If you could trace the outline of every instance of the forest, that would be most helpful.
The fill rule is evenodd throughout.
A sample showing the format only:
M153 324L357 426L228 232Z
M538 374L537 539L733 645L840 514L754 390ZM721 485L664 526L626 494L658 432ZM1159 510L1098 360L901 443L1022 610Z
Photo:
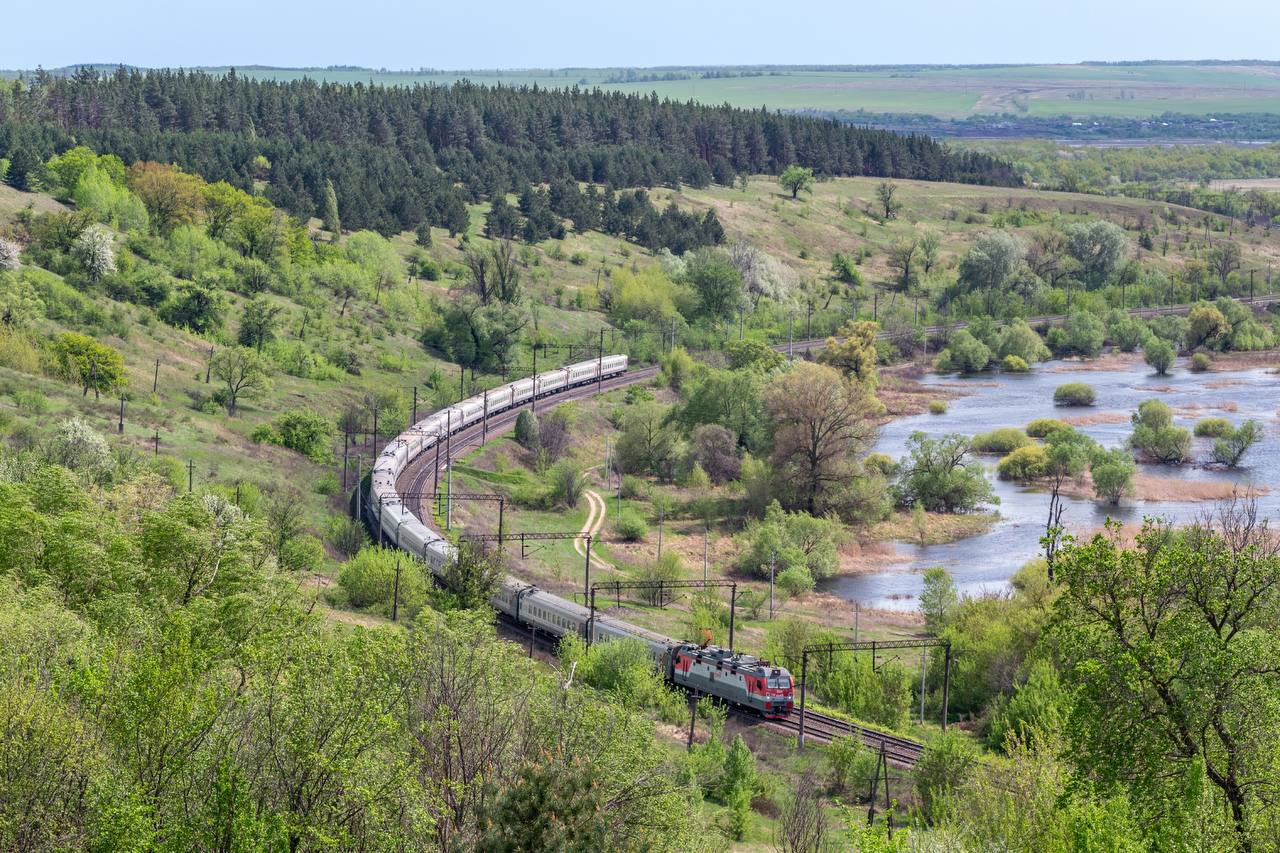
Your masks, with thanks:
M490 87L465 83L452 86L376 87L299 82L282 83L191 72L120 70L105 76L87 68L70 78L41 74L0 87L0 156L12 160L18 173L79 141L131 163L140 159L175 164L208 178L248 189L254 180L269 179L268 198L304 221L323 208L326 181L333 184L344 223L392 234L426 222L458 232L461 203L564 178L617 187L730 184L738 174L772 173L795 163L826 175L866 175L1007 184L1014 180L1007 164L984 155L952 152L927 137L902 135L775 113L693 105L594 90Z
M1243 209L1211 215L1172 203L895 177L841 177L803 158L736 162L710 181L579 178L574 148L555 132L497 144L501 116L535 117L654 110L643 147L665 163L664 122L723 116L725 133L752 126L831 133L852 151L875 136L818 123L596 95L480 88L397 90L245 83L234 77L119 75L43 83L39 120L7 116L0 180L0 757L0 850L734 849L902 851L1276 849L1276 547L1249 499L1219 506L1202 523L1073 531L1040 518L1020 534L1045 546L996 593L962 591L963 564L925 568L916 613L857 611L825 586L880 549L959 538L996 524L995 490L1007 484L1111 513L1151 487L1138 466L1159 466L1168 479L1241 477L1269 451L1271 418L1163 404L1174 383L1213 383L1244 399L1239 369L1269 370L1278 326L1270 296L1274 229ZM866 819L877 754L850 738L813 748L673 691L635 644L564 642L529 659L497 626L487 596L507 570L565 597L581 590L582 556L567 539L507 562L468 548L442 584L409 555L376 544L350 511L361 468L415 418L518 375L593 356L598 340L653 372L630 387L558 406L551 399L451 467L450 494L501 493L510 531L571 531L606 515L593 556L612 577L648 579L734 578L739 646L797 671L806 646L862 638L940 637L956 652L944 689L945 657L809 659L809 700L828 712L921 741L921 761L893 771L892 802ZM965 432L948 415L987 385L1119 365L1157 383L1132 412L1096 410L1102 381L1062 382L1044 397L1058 417ZM624 616L673 637L727 639L727 602L707 595L618 605ZM473 151L407 131L417 106L475 106L476 169L453 172ZM400 179L443 200L456 222L418 215L382 221L358 206ZM352 159L350 174L316 167L316 194L299 178L309 208L292 207L279 165L324 149ZM291 105L296 91L297 134L264 133L272 92ZM873 448L895 419L929 419L891 454ZM191 132L176 128L186 86L209 95ZM458 506L453 531L493 530L492 510ZM389 109L382 143L367 123L374 103ZM407 162L419 149L423 173L366 171ZM38 91L22 83L5 94L10 107ZM1129 314L1135 306L1178 309L1150 319Z

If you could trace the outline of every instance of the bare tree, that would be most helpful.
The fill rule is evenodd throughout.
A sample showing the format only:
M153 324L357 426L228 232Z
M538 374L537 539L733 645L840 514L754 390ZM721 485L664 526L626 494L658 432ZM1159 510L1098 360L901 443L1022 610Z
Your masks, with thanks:
M800 778L795 792L784 807L774 831L774 847L783 853L818 853L823 849L826 839L827 825L820 798L817 783L813 774L804 774Z

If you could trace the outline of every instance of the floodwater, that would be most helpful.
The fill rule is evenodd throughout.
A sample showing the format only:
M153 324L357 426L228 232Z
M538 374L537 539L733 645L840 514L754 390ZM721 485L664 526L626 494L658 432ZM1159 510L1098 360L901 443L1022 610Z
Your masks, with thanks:
M1175 424L1189 428L1202 417L1219 416L1238 424L1251 417L1263 426L1264 438L1250 450L1239 470L1229 471L1204 467L1214 440L1192 438L1193 463L1177 466L1139 465L1139 473L1191 481L1223 481L1238 484L1242 491L1252 485L1272 487L1273 491L1257 498L1260 516L1280 520L1280 376L1263 369L1192 374L1182 359L1169 376L1157 376L1143 363L1107 370L1082 369L1072 362L1052 361L1038 365L1028 374L982 374L974 377L926 376L922 384L960 390L965 395L951 400L946 415L925 414L896 420L885 426L874 449L901 459L908 436L916 430L932 435L956 432L971 435L1002 427L1021 427L1037 417L1092 418L1101 422L1076 425L1105 447L1122 446L1132 428L1126 417L1145 399L1158 398L1174 409ZM901 561L884 570L829 579L820 588L868 607L915 610L925 568L942 565L949 571L963 595L1004 590L1015 571L1040 553L1039 539L1045 527L1050 496L1045 491L998 480L995 475L996 456L979 455L997 497L1000 520L985 533L950 543L923 547L905 542L894 543ZM1066 498L1062 520L1068 532L1098 530L1109 517L1128 523L1140 523L1144 517L1161 517L1178 524L1193 520L1214 509L1213 501L1142 501L1125 497L1118 508L1095 500ZM1055 408L1051 398L1057 385L1075 381L1089 383L1097 392L1096 404L1088 408Z

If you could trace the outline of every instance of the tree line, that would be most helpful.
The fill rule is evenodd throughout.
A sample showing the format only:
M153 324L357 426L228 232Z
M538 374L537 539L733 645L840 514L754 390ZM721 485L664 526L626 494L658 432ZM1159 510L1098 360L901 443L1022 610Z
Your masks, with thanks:
M951 151L931 139L770 112L675 103L650 96L579 90L474 85L394 87L246 80L232 72L220 77L199 72L122 70L106 75L87 69L66 78L39 73L0 92L0 156L11 160L11 183L27 163L46 159L78 142L124 159L176 163L187 170L246 189L257 179L269 179L267 196L302 219L324 210L327 181L334 185L342 221L349 227L398 232L426 223L461 231L463 204L535 184L567 179L615 187L729 184L740 174L774 172L796 163L823 175L868 175L1009 185L1017 182L1010 165L988 155Z

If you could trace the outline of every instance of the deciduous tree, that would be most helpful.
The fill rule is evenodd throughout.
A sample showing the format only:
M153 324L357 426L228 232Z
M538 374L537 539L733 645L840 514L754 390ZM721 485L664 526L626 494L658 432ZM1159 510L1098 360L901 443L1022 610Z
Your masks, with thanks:
M764 399L773 427L774 437L773 463L794 490L794 502L812 513L827 507L830 494L846 484L857 454L865 449L876 433L874 418L883 408L865 385L844 378L831 367L802 361L774 380L765 390Z
M241 346L222 349L215 353L211 363L211 373L223 384L225 405L229 414L234 416L241 400L258 396L268 391L271 385L265 362L255 350Z

